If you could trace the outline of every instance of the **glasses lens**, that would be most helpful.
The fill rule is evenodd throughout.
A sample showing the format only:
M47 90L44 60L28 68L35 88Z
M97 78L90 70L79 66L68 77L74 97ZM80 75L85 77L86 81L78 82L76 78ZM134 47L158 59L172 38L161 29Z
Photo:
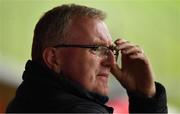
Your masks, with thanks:
M116 50L113 49L108 47L102 46L99 47L99 52L100 56L109 56L110 54L111 51L115 56L116 54Z
M119 51L116 46L110 46L109 48L113 53L116 60L117 61L119 53Z
M102 46L100 47L101 51L101 55L104 56L105 56L109 55L109 51L111 51L106 47Z
M111 51L113 53L115 58L117 59L118 53L118 52L115 47L110 46L112 47L100 46L99 46L97 47L92 49L94 54L98 55L96 56L104 57L108 57L110 54Z

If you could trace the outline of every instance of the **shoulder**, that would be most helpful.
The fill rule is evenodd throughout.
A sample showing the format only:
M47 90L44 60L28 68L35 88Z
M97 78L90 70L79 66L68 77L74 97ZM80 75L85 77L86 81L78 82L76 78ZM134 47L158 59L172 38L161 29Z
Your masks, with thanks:
M62 112L73 113L109 113L110 107L108 107L104 105L99 104L95 102L85 98L81 98L70 94L65 94L60 96L56 99L56 103L57 103L55 107L57 112L61 112L62 110Z
M90 102L89 102L85 101L87 102L82 102L76 103L73 105L72 106L71 111L69 112L80 113L108 113L109 112L106 108L105 106L102 106L96 103Z

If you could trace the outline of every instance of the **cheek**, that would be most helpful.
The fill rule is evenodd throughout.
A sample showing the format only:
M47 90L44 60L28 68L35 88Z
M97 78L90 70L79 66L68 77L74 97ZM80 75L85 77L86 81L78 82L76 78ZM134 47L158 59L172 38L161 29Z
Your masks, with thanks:
M79 67L78 70L81 74L79 74L83 76L81 77L83 77L90 82L94 81L98 72L98 68L99 64L97 60L93 58L88 57L87 59L87 57L83 59L83 58L80 59L77 66Z
M94 75L94 78L96 76L99 70L100 63L99 58L94 55L91 55L91 57L89 57L87 61L85 62L87 62L85 66L86 67L86 71L89 72L89 73Z
M84 79L83 81L87 88L89 88L90 92L91 91L96 87L97 80L97 76L99 69L100 62L99 61L96 57L92 56L94 57L88 59L85 64L86 65L82 67L83 71L82 71L84 75L83 74Z
M95 87L97 84L97 76L99 69L100 64L100 60L97 56L93 55L88 52L85 54L86 53L82 53L84 54L78 53L78 56L75 52L71 52L71 56L68 56L64 58L64 62L63 69L64 74L69 76L72 79L77 82L81 85L83 86L90 91L92 91Z
M99 59L94 55L87 53L89 54L85 54L88 56L83 56L78 60L77 67L78 67L76 71L77 71L77 75L78 73L80 77L79 77L84 86L89 90L92 90L93 86L95 86L96 80L97 76L96 78L98 72L100 63L99 64Z
M83 75L86 77L88 76L86 75L95 75L97 73L99 64L100 64L98 60L98 57L89 53L88 51L83 51L82 53L82 48L80 51L76 50L73 51L69 50L68 53L64 54L64 57L62 62L62 66L66 71L74 73L74 74Z
M78 69L79 67L78 61L76 55L76 51L74 51L70 49L69 50L65 50L63 54L62 52L63 58L61 62L61 69L64 74L72 78L73 77L75 77L73 76L77 74L75 73L80 71Z

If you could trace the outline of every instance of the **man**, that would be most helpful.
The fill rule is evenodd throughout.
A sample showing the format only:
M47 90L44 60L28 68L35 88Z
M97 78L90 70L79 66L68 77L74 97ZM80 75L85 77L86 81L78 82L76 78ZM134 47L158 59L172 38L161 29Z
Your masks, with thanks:
M137 113L141 112L145 113L154 112L167 113L166 98L165 88L160 84L154 82L152 70L148 59L145 55L142 49L138 46L123 39L117 39L113 44L113 42L105 23L104 24L105 15L102 11L84 6L77 5L71 4L73 5L63 5L55 8L45 13L45 15L40 19L35 28L32 49L32 59L27 62L23 76L23 81L17 90L15 98L12 101L7 108L7 112L63 112L72 113L76 112L81 113L113 113L113 108L106 106L105 104L108 100L108 81L109 75L111 72L127 91L129 98L129 113ZM122 63L121 67L115 62L118 56L118 52L120 52L122 57L121 59Z

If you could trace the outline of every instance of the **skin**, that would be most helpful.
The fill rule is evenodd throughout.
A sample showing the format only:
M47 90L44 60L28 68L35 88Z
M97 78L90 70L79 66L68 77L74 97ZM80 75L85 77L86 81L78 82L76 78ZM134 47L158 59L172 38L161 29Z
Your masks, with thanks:
M43 53L43 59L47 66L51 69L58 73L61 72L70 79L76 82L89 91L97 93L103 95L108 96L108 82L109 74L112 73L116 78L123 86L125 88L129 90L129 91L133 91L146 96L151 97L155 95L155 85L154 85L152 69L150 65L149 61L143 52L141 48L123 39L117 39L115 43L122 55L122 68L116 63L115 58L111 51L108 57L100 57L94 54L95 53L91 50L83 48L54 48L50 47L45 49ZM112 39L107 28L106 24L102 21L98 19L90 19L86 17L78 18L78 17L73 19L69 27L68 31L73 34L69 34L65 37L69 37L64 42L64 44L81 44L85 45L96 44L102 44L108 46L113 44Z
M137 92L135 93L140 94L148 97L152 97L154 96L156 92L154 80L154 76L152 70L152 68L148 59L141 48L137 45L131 43L123 39L118 39L114 42L121 51L121 56L122 54L121 60L122 62L121 69L117 63L113 65L111 71L112 73L116 78L123 86L125 88L130 91Z

